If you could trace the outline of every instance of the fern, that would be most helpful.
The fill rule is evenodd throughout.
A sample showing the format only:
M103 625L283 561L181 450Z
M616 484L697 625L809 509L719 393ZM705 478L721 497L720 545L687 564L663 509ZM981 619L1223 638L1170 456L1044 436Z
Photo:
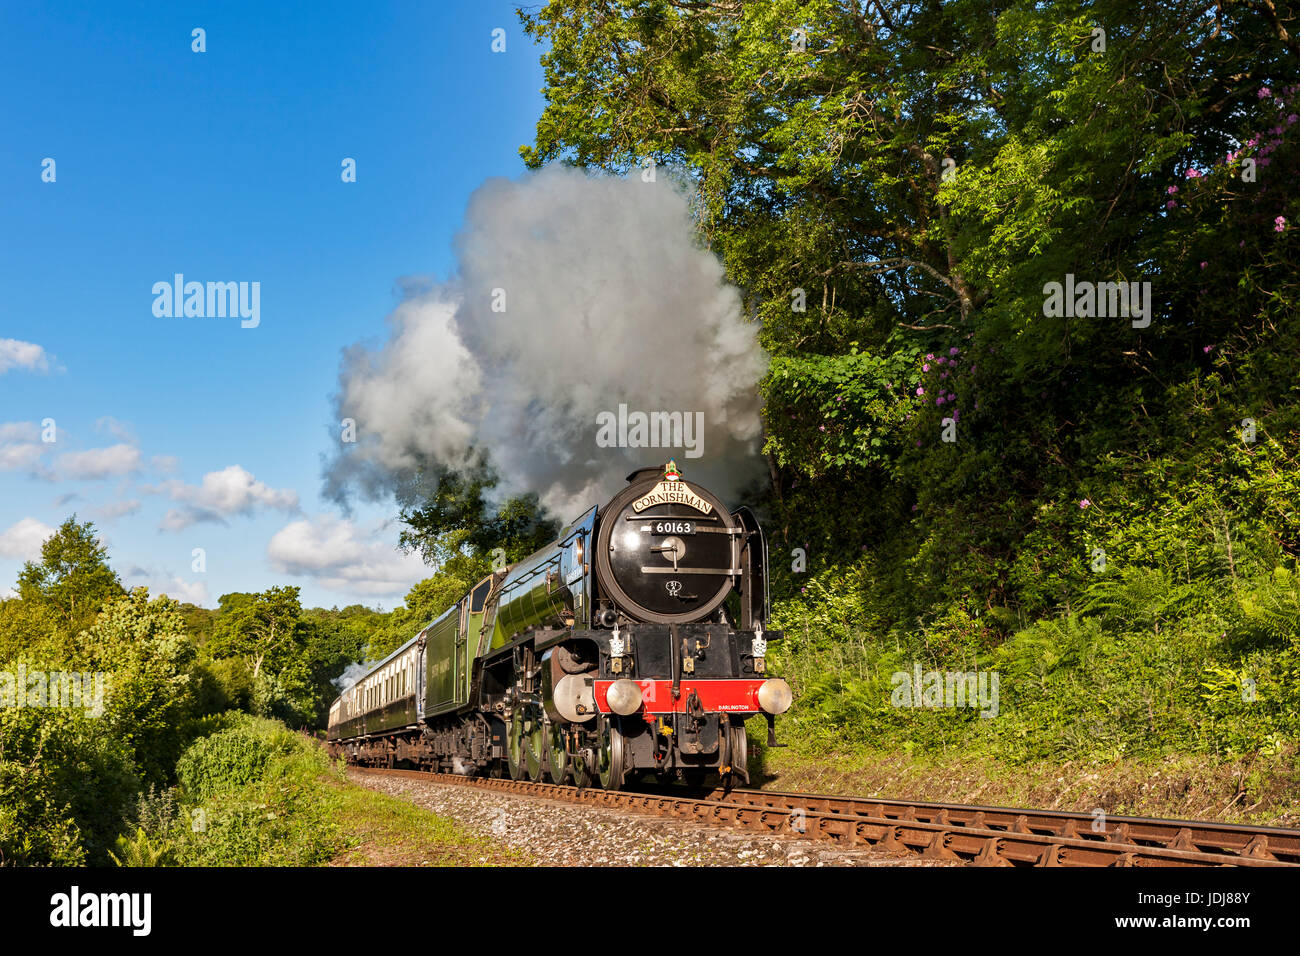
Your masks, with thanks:
M143 829L137 828L134 838L129 840L124 836L119 836L116 841L117 853L109 851L109 855L119 867L158 867L170 865L173 855L173 846L170 841L159 841L155 843Z
M1131 626L1158 628L1160 624L1180 617L1192 610L1199 596L1195 585L1175 582L1163 569L1130 568L1101 578L1085 590L1086 599L1083 608L1086 613L1097 614L1104 620Z
M1249 634L1262 638L1269 643L1300 642L1300 576L1285 567L1275 567L1271 577L1257 580L1253 589L1241 595L1238 600L1237 611L1239 626Z

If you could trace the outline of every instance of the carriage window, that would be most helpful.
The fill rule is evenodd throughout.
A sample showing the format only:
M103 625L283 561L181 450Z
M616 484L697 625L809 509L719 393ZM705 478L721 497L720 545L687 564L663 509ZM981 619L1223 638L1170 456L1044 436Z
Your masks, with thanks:
M476 587L476 589L472 592L470 612L476 614L482 612L491 584L491 579L489 578Z

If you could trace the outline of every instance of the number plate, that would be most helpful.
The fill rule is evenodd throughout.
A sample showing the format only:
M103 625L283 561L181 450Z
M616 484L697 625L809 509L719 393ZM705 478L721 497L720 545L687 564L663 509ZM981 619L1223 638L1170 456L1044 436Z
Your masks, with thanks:
M690 521L655 521L650 525L651 533L658 535L691 535L695 533L694 523Z

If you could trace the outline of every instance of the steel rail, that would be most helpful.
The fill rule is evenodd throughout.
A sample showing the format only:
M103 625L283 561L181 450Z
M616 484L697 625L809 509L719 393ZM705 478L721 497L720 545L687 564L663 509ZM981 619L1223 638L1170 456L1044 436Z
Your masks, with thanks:
M1067 811L1022 809L991 806L893 800L881 798L749 790L725 791L719 788L707 792L708 799L792 810L799 808L901 821L918 821L953 826L970 826L1002 830L1213 853L1300 864L1300 830L1209 821L1164 819Z
M1300 865L1300 831L1223 823L1120 816L1098 816L1070 811L1034 810L755 790L692 791L672 785L639 791L611 791L542 782L457 775L427 771L350 766L365 774L397 776L671 817L760 833L832 842L843 847L874 847L898 854L918 854L927 858L994 866L1213 866L1283 867Z

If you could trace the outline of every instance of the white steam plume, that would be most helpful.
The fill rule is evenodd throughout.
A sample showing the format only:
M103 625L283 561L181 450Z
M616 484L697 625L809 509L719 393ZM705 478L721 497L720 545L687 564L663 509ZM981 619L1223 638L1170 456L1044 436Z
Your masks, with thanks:
M369 666L363 662L353 662L348 664L342 673L330 682L341 693L352 686L369 671Z
M752 325L743 318L740 293L726 282L720 261L695 241L688 199L676 185L600 176L554 165L518 181L490 180L473 194L457 241L458 273L449 284L407 285L403 301L389 318L390 337L377 351L355 346L345 351L336 403L337 417L356 419L358 436L326 468L326 491L342 501L351 487L377 497L419 467L456 470L482 451L501 480L499 495L536 492L552 515L565 520L610 497L633 468L676 458L684 473L728 498L761 472L758 381L766 365ZM616 411L621 403L631 411L704 413L703 457L687 458L681 448L598 448L597 414Z

